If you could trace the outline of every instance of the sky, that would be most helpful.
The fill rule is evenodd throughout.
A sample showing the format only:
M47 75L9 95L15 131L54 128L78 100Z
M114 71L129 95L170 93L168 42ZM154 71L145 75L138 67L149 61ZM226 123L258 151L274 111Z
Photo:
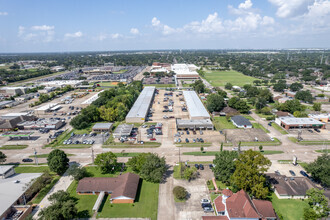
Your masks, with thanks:
M145 50L174 49L271 49L294 48L330 48L330 0L92 0L56 0L52 1L40 0L0 0L0 53L15 52L52 52L85 51Z

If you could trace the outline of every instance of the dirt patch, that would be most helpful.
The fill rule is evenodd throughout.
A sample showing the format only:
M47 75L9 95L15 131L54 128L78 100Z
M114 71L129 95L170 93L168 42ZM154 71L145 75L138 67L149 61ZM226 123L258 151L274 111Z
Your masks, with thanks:
M227 136L227 141L232 142L240 142L238 141L247 142L251 142L255 141L256 136L258 140L258 141L263 142L270 141L270 137L261 129L258 129L252 128L250 129L225 129L224 132Z

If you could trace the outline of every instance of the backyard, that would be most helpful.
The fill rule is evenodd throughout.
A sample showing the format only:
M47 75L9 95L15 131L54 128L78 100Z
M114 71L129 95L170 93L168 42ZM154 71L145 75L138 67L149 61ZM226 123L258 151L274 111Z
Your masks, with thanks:
M272 192L271 199L274 208L277 213L277 214L281 214L283 216L283 220L302 220L303 218L303 209L309 207L307 203L307 202L297 199L278 199L276 195Z
M214 125L216 129L217 130L230 129L234 129L237 127L230 121L228 121L226 117L214 117L213 120Z
M231 85L242 86L246 84L252 84L254 80L258 80L257 79L253 77L247 76L239 72L233 70L227 71L214 71L208 70L206 71L205 72L205 79L210 82L213 86L225 86L227 82L233 84Z

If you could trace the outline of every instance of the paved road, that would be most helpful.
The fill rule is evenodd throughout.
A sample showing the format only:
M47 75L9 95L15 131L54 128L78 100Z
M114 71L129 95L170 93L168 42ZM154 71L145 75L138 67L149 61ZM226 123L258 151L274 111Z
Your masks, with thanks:
M170 167L166 174L167 178L166 178L165 182L160 184L159 187L158 214L157 219L160 220L174 220L175 218L175 210L173 192L172 194L173 188L173 174L172 176L173 171L173 167Z

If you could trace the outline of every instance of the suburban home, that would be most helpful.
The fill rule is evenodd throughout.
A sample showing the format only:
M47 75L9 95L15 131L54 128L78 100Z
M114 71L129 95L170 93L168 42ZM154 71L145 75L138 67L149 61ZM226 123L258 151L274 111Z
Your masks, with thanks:
M226 107L221 110L219 115L221 116L232 115L236 115L240 113L235 109L230 107Z
M214 201L215 209L217 216L203 216L202 219L205 220L224 220L243 219L266 220L273 220L277 219L276 215L271 202L264 200L259 200L251 199L247 193L243 190L238 191L240 192L234 193L230 189L225 189L222 191L223 195L218 196Z
M134 203L138 188L140 177L136 174L130 173L126 173L115 177L87 177L80 180L76 190L78 194L97 194L101 195L108 194L112 194L110 199L112 203ZM100 201L101 203L103 198L101 198Z
M284 175L278 175L274 173L269 173L271 174L266 174L268 180L271 184L277 197L280 199L302 199L306 198L306 194L307 190L311 189L316 187L311 180L305 177L287 177Z
M248 119L242 116L238 115L231 117L231 120L234 125L239 128L252 128L252 125Z

